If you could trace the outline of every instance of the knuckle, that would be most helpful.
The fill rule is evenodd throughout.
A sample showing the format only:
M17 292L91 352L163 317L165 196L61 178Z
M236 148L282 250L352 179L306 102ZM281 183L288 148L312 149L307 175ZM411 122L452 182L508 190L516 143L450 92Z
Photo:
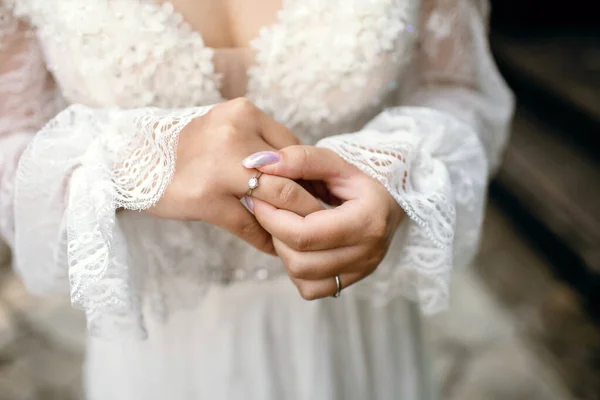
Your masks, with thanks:
M216 122L217 121L221 121L227 118L229 113L228 111L228 107L227 103L222 103L212 107L209 111L202 119L206 121Z
M376 241L379 241L387 236L387 224L385 220L377 218L373 218L373 219L369 226L368 235L370 238Z
M383 260L384 259L387 252L387 249L383 246L376 246L371 252L370 251L368 264L371 265L376 266L380 264Z
M309 152L308 147L304 146L302 146L300 147L301 151L299 157L300 157L302 162L304 163L308 163L310 161L311 157L310 150Z
M292 181L288 181L280 185L278 189L277 196L282 205L290 205L295 203L298 198L298 188L296 183Z
M251 238L256 237L259 235L259 231L260 232L258 223L253 220L249 220L251 221L245 221L239 224L238 229L240 236L244 237L245 238Z
M200 185L188 186L177 183L176 188L173 184L168 190L170 191L170 195L175 197L176 201L175 203L181 211L184 218L190 220L202 220L206 218L210 219L210 213L207 213L205 205L210 203L213 200L210 198L214 195L212 191L208 190L207 185Z
M218 137L222 142L227 143L235 143L239 133L238 129L230 122L225 122L220 128L218 132Z
M264 235L264 236L260 242L259 241L258 247L260 250L266 253L272 253L274 250L274 246L271 237L268 235Z
M301 296L304 300L311 301L316 300L320 298L319 294L315 287L310 283L303 283L298 285L298 290Z
M240 97L235 99L228 102L229 113L232 118L245 118L253 114L256 110L256 108L251 101L244 97Z
M309 236L301 234L299 234L294 237L293 242L293 248L296 250L301 252L309 250L311 246L311 241Z
M301 175L305 175L304 170L308 168L312 165L311 160L311 154L308 147L306 146L301 146L299 147L301 150L299 156L300 160L299 161L299 165L301 165L303 170Z
M213 124L219 124L227 121L229 124L238 125L243 122L246 123L249 118L252 118L258 109L251 101L245 98L237 98L224 103L220 104L211 109L206 115L204 119L205 119Z
M189 202L197 205L201 204L205 201L210 197L212 192L209 188L210 185L201 183L190 187L186 188L186 197Z
M305 271L306 273L304 266L298 260L292 259L293 260L288 260L287 265L287 267L289 275L295 278L301 279L305 277Z
M273 250L273 246L271 238L269 235L264 234L261 229L259 224L253 220L249 220L251 221L241 223L237 228L239 236L248 242L252 243L255 247L264 252L269 253Z

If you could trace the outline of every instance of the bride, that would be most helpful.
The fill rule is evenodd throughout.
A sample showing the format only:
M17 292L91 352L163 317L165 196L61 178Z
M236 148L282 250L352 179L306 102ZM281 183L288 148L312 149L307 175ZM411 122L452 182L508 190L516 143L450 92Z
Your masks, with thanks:
M85 310L89 331L85 379L88 399L434 399L420 327L420 315L444 310L452 268L468 262L476 250L489 174L498 164L512 110L512 98L492 61L487 44L488 3L484 0L171 0L0 0L0 231L13 250L13 264L32 293L70 293L74 307Z

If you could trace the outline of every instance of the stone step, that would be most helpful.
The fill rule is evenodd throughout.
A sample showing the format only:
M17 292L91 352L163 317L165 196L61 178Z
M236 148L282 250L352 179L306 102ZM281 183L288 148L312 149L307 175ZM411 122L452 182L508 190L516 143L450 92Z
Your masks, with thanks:
M463 326L463 331L469 333L478 331L469 320L486 326L499 337L494 343L498 356L493 362L504 362L511 371L523 364L517 360L507 361L518 349L502 348L510 337L520 339L536 356L537 365L530 363L526 368L541 372L535 379L552 383L559 383L551 372L557 373L569 389L573 399L599 399L600 388L600 330L583 310L581 297L566 284L557 278L547 260L547 251L538 251L521 231L520 221L505 214L496 202L492 200L487 211L480 251L472 267L485 286L485 292L490 294L497 302L494 309L487 307L480 313L461 320L453 317L453 322ZM469 297L461 292L466 291L465 284L453 291L453 297L465 298L470 301L459 303L459 309L472 310L484 307L486 299L483 294ZM504 380L504 372L496 368L497 383L503 384L505 390L512 390L523 377L510 377L509 381ZM478 399L535 399L533 395L523 394L519 397L483 395ZM502 318L512 319L512 333L499 329ZM444 336L449 336L448 327L444 326ZM560 389L553 387L551 391L558 394ZM490 346L480 346L487 352ZM474 380L480 372L469 377ZM545 369L550 370L548 374L541 374ZM528 352L524 351L520 354L526 357ZM498 311L504 311L504 317Z
M516 115L513 127L513 134L505 155L503 166L497 178L498 182L503 184L528 203L530 211L544 221L549 229L577 252L591 269L600 272L600 198L600 164L582 155L576 146L563 140L536 116L520 108Z
M537 116L520 107L515 118L512 137L506 152L503 165L489 192L513 217L551 263L556 273L582 294L592 315L600 321L600 207L600 166L597 161L581 152L577 145L562 138L560 132L556 132Z
M492 47L500 69L517 95L521 106L528 108L561 131L564 139L579 144L582 150L593 157L600 157L600 36L588 33L569 33L571 34L536 35L528 37L497 34L493 36Z
M600 43L598 35L571 31L563 34L546 35L537 33L527 35L493 34L492 47L500 69L515 92L519 103L514 123L512 137L506 153L504 165L492 185L490 192L521 227L532 243L536 244L553 266L555 272L581 294L592 316L600 322L600 100Z

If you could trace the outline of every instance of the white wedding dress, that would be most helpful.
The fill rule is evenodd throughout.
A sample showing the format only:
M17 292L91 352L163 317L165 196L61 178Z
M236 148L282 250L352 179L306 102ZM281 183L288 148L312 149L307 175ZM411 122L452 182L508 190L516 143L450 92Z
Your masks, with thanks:
M159 220L143 212L160 198L173 175L178 132L190 121L224 99L220 91L225 77L215 66L221 50L209 48L171 4L149 0L0 0L0 231L13 250L13 264L31 291L38 293L70 293L74 306L85 311L90 333L85 375L87 397L92 400L215 399L392 399L417 400L433 398L420 331L420 315L445 309L452 268L468 262L476 251L489 173L497 166L507 135L513 101L491 58L487 41L488 3L484 0L286 0L273 25L264 27L252 44L256 56L247 74L247 98L295 132L305 143L328 147L384 185L407 214L384 261L372 276L344 291L341 298L307 302L300 298L278 258L262 254L228 233L206 223Z

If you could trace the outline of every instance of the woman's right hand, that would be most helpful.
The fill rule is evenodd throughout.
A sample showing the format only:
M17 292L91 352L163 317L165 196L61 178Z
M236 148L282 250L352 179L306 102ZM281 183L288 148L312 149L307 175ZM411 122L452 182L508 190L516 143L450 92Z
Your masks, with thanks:
M248 190L248 180L258 172L244 168L241 161L255 152L268 151L264 157L277 157L277 153L272 152L288 146L300 144L300 140L288 129L268 116L246 99L236 99L216 106L205 115L193 121L180 133L175 174L162 199L146 212L161 218L207 222L226 229L262 251L274 254L271 236L261 227L253 216L240 201ZM323 208L318 200L293 180L269 175L262 175L259 187L261 198L276 207L293 210L302 216Z

